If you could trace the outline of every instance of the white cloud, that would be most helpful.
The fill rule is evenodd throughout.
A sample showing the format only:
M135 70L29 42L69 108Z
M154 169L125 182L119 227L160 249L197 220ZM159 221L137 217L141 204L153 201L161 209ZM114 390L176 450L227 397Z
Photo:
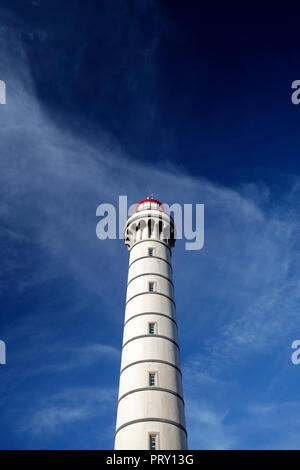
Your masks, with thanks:
M83 407L76 408L72 408L56 406L52 406L38 411L34 414L31 422L30 423L29 428L33 433L50 432L55 432L60 427L67 423L70 423L84 419L86 419L88 415L88 410Z
M260 449L281 449L285 450L294 449L299 449L300 436L299 427L300 406L298 402L293 402L281 401L283 402L258 403L247 407L247 417L243 424L247 430L249 436L257 434L261 437L257 447Z
M65 347L59 344L51 347L52 352L55 354L55 357L60 356L59 362L55 362L50 365L45 367L45 370L52 370L57 372L69 370L75 368L84 368L98 361L114 361L120 362L120 349L106 344L93 344L77 347L67 346Z
M233 448L236 444L236 439L233 435L229 425L225 423L227 412L216 410L201 401L188 400L186 411L187 421L189 436L189 449L202 449L209 450L213 449L218 450L224 450Z
M18 419L19 423L18 432L28 431L34 434L42 434L40 433L50 434L63 431L67 425L82 421L87 421L91 419L99 419L111 406L115 405L115 400L116 390L85 387L66 388L63 392L57 393L47 398L47 400L42 399L37 402L33 402L25 414L25 419Z

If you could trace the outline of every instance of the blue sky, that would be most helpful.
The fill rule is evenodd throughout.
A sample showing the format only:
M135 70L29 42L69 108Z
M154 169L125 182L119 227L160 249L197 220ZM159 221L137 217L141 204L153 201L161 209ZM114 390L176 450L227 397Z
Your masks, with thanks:
M178 240L173 255L174 276L189 445L191 449L253 449L299 448L300 403L298 389L300 368L291 363L291 342L300 338L299 295L299 139L300 109L291 103L291 82L300 78L298 24L275 10L242 16L240 12L199 10L196 3L141 1L64 1L2 1L0 5L0 78L7 83L7 104L0 106L1 205L0 338L7 343L7 365L0 365L0 447L6 449L112 449L114 435L128 256L122 240L100 241L96 236L96 207L102 203L117 204L119 195L127 195L129 205L152 193L165 203L205 203L205 245L201 251L185 251L183 241Z

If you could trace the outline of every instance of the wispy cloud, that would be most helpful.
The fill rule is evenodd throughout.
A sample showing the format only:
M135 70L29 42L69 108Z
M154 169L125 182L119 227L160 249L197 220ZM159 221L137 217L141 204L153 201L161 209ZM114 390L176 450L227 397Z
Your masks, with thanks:
M216 261L218 270L223 274L222 284L215 290L215 307L223 310L214 313L215 327L204 340L202 349L185 364L191 375L198 373L199 381L212 380L211 373L217 373L242 361L253 354L276 347L280 342L285 341L289 334L300 325L297 306L299 301L299 282L297 268L299 261L299 253L296 245L299 231L297 202L298 194L294 186L289 190L290 198L293 193L293 202L288 205L283 204L280 208L266 210L260 221L252 218L236 231L229 230L216 253L212 255L214 259L219 256L220 262ZM230 215L230 225L238 218L241 223L241 213ZM231 253L225 251L230 247L226 238L231 234ZM209 277L205 282L210 284ZM220 299L224 302L221 306Z
M189 433L189 448L194 449L204 449L208 450L213 449L220 450L232 449L236 444L236 437L233 435L229 425L226 425L226 417L227 413L221 410L215 410L204 402L189 400L187 410L186 410Z
M71 408L59 406L53 406L38 411L34 414L32 419L29 425L25 427L26 430L30 429L33 433L50 432L55 432L63 425L67 423L71 423L85 419L88 417L88 410L84 407L75 408Z
M285 450L294 449L299 449L299 443L300 435L298 423L299 422L300 406L298 402L287 402L284 401L276 403L272 402L251 405L246 409L247 417L241 425L242 432L248 433L248 439L252 441L254 434L258 435L259 439L256 438L256 445L254 447L261 449L281 449Z
M97 361L102 361L115 362L119 365L121 354L119 349L113 346L104 344L89 344L85 346L73 347L71 346L65 347L61 345L54 345L51 349L56 358L58 355L62 358L59 363L53 363L50 365L45 367L44 372L49 371L49 369L57 372L69 370L75 368L86 367Z
M23 421L19 421L19 432L27 431L36 434L60 432L64 429L66 425L71 425L80 421L87 421L94 418L99 419L102 414L110 407L115 404L115 400L116 390L108 389L102 389L86 387L77 387L75 388L65 389L63 393L58 393L48 397L47 401L42 400L32 405L27 413L27 419Z

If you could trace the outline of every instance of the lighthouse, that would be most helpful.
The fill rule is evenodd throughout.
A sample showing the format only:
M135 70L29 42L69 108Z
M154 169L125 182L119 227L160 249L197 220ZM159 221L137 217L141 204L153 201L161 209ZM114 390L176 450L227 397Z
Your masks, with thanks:
M180 360L172 268L172 249L175 244L175 228L173 219L162 204L151 196L137 204L134 212L128 219L125 227L124 238L129 254L129 262L119 388L116 430L115 435L115 450L178 450L187 449L187 438L182 387L182 375L180 367Z

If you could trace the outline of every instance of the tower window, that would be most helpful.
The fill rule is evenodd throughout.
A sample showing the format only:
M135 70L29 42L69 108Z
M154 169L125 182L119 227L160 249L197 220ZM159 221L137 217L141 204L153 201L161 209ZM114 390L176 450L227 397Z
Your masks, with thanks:
M154 249L153 248L149 248L148 250L148 254L149 256L153 256L154 254Z
M154 292L154 282L149 282L149 292Z
M149 334L155 334L156 332L156 324L154 323L149 323Z
M155 434L150 434L150 443L149 441L150 446L150 450L156 450L157 448L157 435Z
M156 386L156 373L151 372L150 374L149 372L149 386Z

